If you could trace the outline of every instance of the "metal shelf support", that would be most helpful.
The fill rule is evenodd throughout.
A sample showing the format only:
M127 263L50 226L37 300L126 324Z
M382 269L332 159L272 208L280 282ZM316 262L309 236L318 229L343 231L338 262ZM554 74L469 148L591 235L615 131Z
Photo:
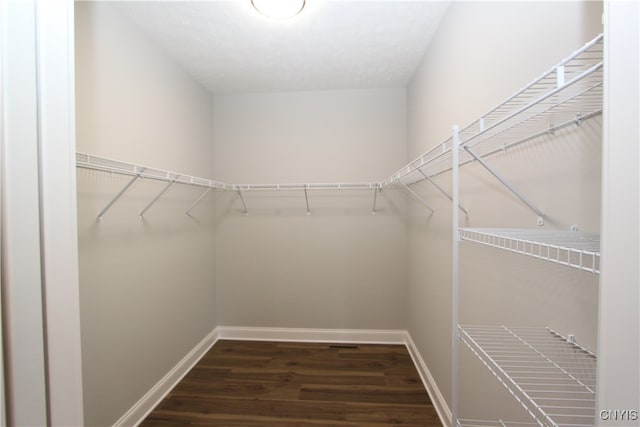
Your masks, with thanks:
M376 213L377 193L382 190L378 187L377 186L374 190L374 196L373 201L372 214L376 215Z
M102 222L104 214L109 210L112 206L137 180L141 178L141 175L135 175L125 186L106 206L97 216L97 222ZM144 170L140 171L143 172Z
M479 156L470 148L466 146L463 146L464 150L468 152L475 160L495 177L499 181L512 193L517 197L538 216L538 225L544 225L544 214L531 202L520 192L514 187L503 177L494 169L490 166Z
M141 211L139 215L139 219L142 220L144 216L144 215L150 208L150 207L158 201L162 195L168 191L171 186L175 183L175 179L179 178L178 177L177 175L175 178L171 180L159 194Z
M244 198L242 192L242 190L238 189L237 191L241 201L244 208L244 214L247 215L248 215L249 212Z
M311 214L310 209L308 195L307 187L305 184L304 190L306 205L306 214L309 215Z
M211 190L213 190L213 187L208 187L191 206L185 213L185 215L190 216L191 211L198 205Z
M446 198L452 202L453 202L453 199L451 195L450 195L441 187L426 174L419 168L417 170L422 174L425 179L443 194ZM458 204L458 207L465 215L468 219L468 212L462 206Z
M428 209L430 210L431 214L433 214L434 210L427 204L425 200L402 181L398 181L407 191L423 205Z

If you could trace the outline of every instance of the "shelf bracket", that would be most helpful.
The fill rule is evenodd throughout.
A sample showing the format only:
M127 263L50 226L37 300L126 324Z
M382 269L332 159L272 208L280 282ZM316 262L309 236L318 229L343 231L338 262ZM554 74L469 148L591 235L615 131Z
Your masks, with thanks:
M512 193L517 197L538 216L537 223L539 225L544 225L544 214L532 203L520 192L516 189L504 178L496 171L492 168L479 156L470 148L466 146L462 147L481 165L495 177L499 181Z
M376 214L376 210L377 196L378 191L380 191L380 187L378 185L375 189L374 187L374 194L372 212L370 212L374 215Z
M306 215L310 215L311 214L309 204L308 193L307 189L307 185L305 183L304 190L306 205Z
M434 181L428 176L420 169L416 169L423 175L426 180L430 183L443 194L446 198L452 202L453 202L453 199L451 195L450 195ZM462 206L458 205L458 207L465 215L468 219L468 212Z
M198 205L211 190L213 190L213 187L208 187L191 206L185 213L185 215L190 216L191 211Z
M242 190L238 189L237 191L241 201L244 208L244 214L247 215L249 214L248 209L244 198L242 192Z
M403 182L401 180L397 181L424 206L431 211L431 215L435 211L428 205L424 199L409 187Z
M102 222L104 214L109 210L112 206L137 180L141 178L141 173L145 171L142 169L139 174L135 175L125 186L106 206L97 216L97 222Z
M142 220L144 216L144 215L150 208L150 207L158 201L162 195L168 191L171 186L175 183L175 178L176 180L179 176L179 175L174 177L156 197L142 210L139 215L139 219Z

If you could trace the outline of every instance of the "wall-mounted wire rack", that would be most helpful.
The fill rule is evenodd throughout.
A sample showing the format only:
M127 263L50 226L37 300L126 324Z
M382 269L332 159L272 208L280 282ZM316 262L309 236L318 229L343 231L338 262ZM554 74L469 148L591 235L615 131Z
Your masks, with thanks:
M600 257L600 243L599 235L572 231L550 230L512 229L466 228L460 228L460 239L466 240L524 255L593 273L599 273Z
M136 181L143 178L167 182L167 186L139 213L141 219L152 205L160 199L173 184L181 184L206 188L205 190L189 209L184 213L188 215L204 198L212 190L233 191L237 193L242 203L245 213L249 213L243 193L254 191L298 191L305 196L307 214L311 214L309 199L309 191L316 190L373 190L373 200L372 213L376 213L377 205L377 195L381 188L381 182L346 182L324 183L264 184L231 184L151 167L139 165L94 155L76 152L76 167L81 168L95 170L131 176L132 178L125 186L107 205L98 215L98 222L102 221L104 215L124 194Z
M590 114L600 113L602 109L603 45L603 36L600 35L528 84L475 121L460 130L461 147L474 148L479 154L484 155L495 149L502 149L504 145L534 136L548 134L551 127L565 123L579 122Z
M461 129L458 134L460 151L458 163L463 164L475 161L486 169L539 217L539 226L543 223L544 214L539 208L505 179L502 175L483 160L487 156L527 142L537 140L570 126L581 126L584 121L602 114L603 45L603 36L600 35L525 86L501 103L470 124Z
M140 179L149 179L167 182L167 185L139 213L139 218L142 219L145 213L175 184L180 184L205 188L205 190L189 209L184 213L187 215L198 205L211 190L219 189L224 190L229 190L234 189L232 185L221 182L189 175L146 166L138 165L122 161L84 153L76 152L76 166L79 168L102 171L122 175L132 176L132 178L100 212L97 217L97 222L102 222L103 217L110 208L125 194L128 189Z
M452 409L454 424L462 427L523 425L511 422L458 419L458 348L461 341L503 385L532 418L535 425L543 427L572 427L593 426L595 421L595 395L597 358L594 354L570 341L548 328L509 328L502 326L459 326L459 242L466 240L592 273L599 273L600 259L599 235L573 231L554 231L534 229L460 228L458 211L453 209L453 298L452 319L457 328L453 341L453 373L452 378L453 398ZM585 121L602 115L603 36L599 35L475 121L460 130L454 126L450 152L453 186L453 204L459 203L459 167L474 162L486 169L516 197L538 216L537 225L544 225L544 213L485 160L489 156L522 144L542 141L560 130L579 127ZM433 170L439 174L449 169L440 167Z
M212 180L146 166L138 165L108 158L79 152L76 152L76 166L80 168L96 170L125 175L135 176L143 178L209 188L214 188L226 190L233 189L233 186L219 181Z
M528 84L488 112L459 131L459 153L456 162L460 167L476 161L483 166L539 216L542 225L544 214L538 208L496 171L483 160L488 157L526 143L536 141L567 128L580 126L585 122L602 114L603 37L600 35ZM397 183L407 186L426 180L435 185L433 178L452 169L453 137L449 137L395 172L381 184L383 188ZM450 200L450 195L438 188Z
M460 339L507 389L540 426L569 427L594 426L595 413L596 355L568 340L549 328L511 328L504 326L472 326L466 325L458 327Z

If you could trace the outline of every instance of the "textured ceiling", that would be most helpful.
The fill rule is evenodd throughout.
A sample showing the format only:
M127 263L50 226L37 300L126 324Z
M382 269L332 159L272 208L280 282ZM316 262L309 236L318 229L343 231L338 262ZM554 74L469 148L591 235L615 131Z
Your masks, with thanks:
M447 7L448 2L422 1L365 1L307 0L307 5L301 14L289 21L274 21L263 17L252 8L250 0L231 0L207 2L122 2L117 4L119 10L213 93L253 92L394 87L406 85L417 67Z

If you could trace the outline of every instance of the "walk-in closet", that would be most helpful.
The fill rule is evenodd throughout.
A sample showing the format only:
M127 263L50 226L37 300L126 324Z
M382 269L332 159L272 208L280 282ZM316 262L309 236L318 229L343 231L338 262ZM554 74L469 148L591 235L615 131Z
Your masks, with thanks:
M2 388L2 426L366 426L525 427L640 426L639 145L640 89L638 85L640 6L626 1L489 2L429 1L238 0L230 1L160 1L6 2L0 6L2 22Z

